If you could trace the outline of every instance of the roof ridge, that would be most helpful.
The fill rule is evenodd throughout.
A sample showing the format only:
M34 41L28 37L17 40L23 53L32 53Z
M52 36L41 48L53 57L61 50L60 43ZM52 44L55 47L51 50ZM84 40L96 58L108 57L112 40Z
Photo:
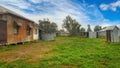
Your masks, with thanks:
M30 21L33 22L35 22L31 20L17 13L16 12L9 9L0 5L0 9L2 9L1 12L2 13L9 13L13 15L17 16ZM3 10L3 11L2 12L2 10Z

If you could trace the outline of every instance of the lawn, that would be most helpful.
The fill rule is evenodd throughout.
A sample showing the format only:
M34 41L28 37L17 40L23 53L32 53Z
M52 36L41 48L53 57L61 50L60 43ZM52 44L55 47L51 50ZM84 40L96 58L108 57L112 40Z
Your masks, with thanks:
M55 41L48 42L42 41L36 41L28 43L17 45L5 46L1 46L0 49L0 68L120 68L120 43L106 43L104 39L92 39L76 37L57 37Z

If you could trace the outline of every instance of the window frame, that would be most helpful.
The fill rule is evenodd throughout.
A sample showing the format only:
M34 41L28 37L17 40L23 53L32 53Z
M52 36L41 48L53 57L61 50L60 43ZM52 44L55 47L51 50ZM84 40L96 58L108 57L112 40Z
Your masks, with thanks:
M27 35L31 35L32 27L31 29L28 25L27 27Z
M18 23L14 21L13 26L13 33L16 35L20 34L19 33L20 26L17 24Z

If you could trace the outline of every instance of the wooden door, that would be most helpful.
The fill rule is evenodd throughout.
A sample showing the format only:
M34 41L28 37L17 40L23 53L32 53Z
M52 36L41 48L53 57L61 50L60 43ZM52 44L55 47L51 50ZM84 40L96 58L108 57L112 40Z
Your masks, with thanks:
M0 20L0 44L3 44L7 42L7 25L6 21Z
M106 32L106 38L107 42L111 42L111 32L112 31L108 30Z
M39 38L41 41L42 37L42 30L39 30Z
M89 38L89 32L86 32L87 38Z
M99 34L100 33L96 32L96 38L99 38Z

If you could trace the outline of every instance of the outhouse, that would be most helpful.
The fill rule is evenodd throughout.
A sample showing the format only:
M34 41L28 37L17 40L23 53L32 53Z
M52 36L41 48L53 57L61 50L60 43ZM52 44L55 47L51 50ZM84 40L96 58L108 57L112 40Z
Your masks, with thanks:
M105 35L107 43L108 42L119 42L119 37L118 33L119 29L117 26L108 26L106 27L98 33L102 34L100 35Z

